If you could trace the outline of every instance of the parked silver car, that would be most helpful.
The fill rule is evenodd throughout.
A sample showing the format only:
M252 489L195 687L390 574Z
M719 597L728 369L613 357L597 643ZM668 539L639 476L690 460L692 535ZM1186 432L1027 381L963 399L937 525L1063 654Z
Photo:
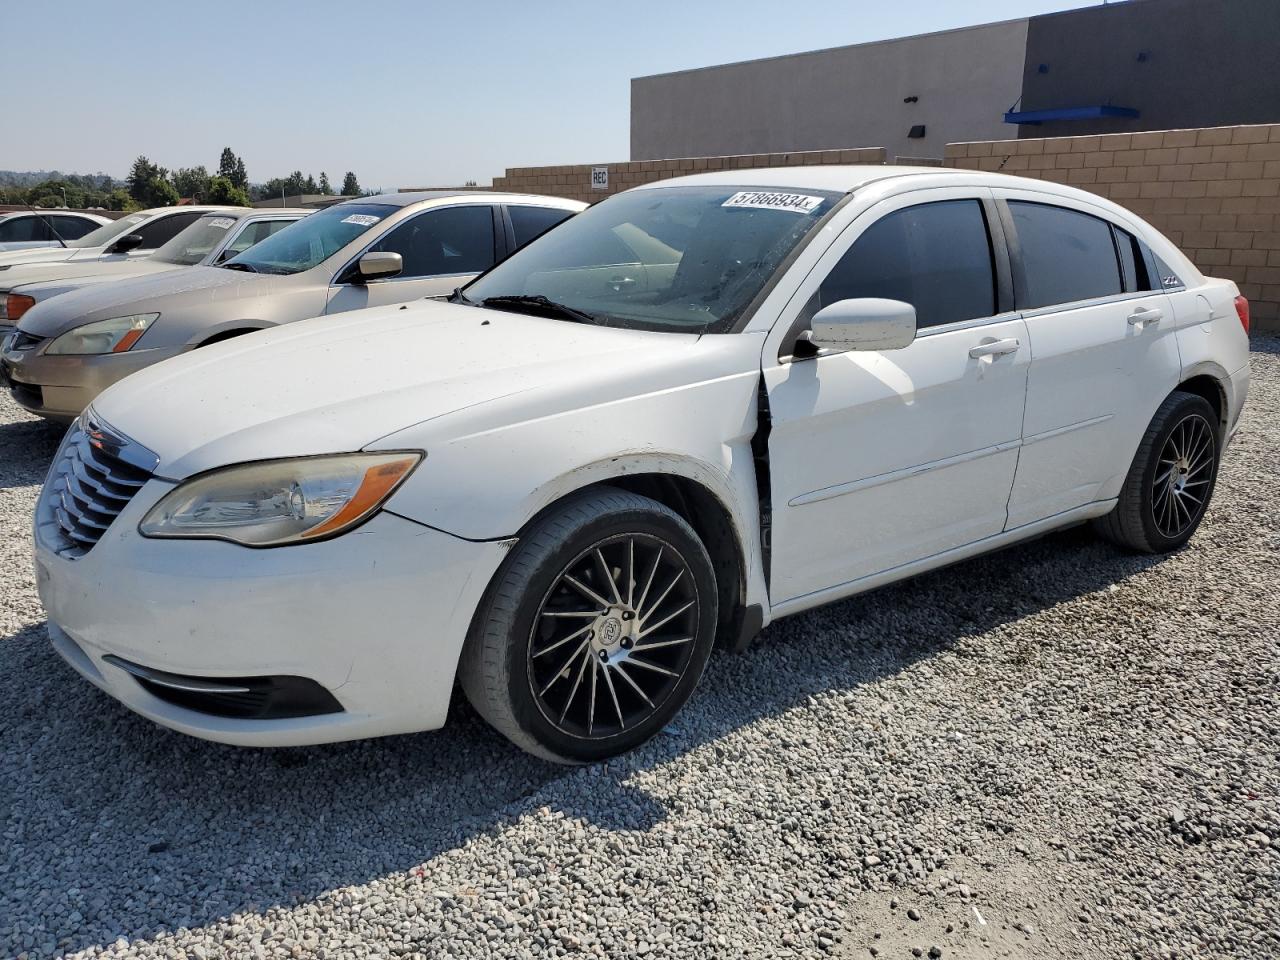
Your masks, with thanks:
M62 261L86 261L147 256L205 213L234 208L223 206L176 206L142 210L106 223L76 240L67 240L65 244L35 248L0 251L0 271L13 271L13 277L28 264Z
M37 303L91 284L162 273L184 267L218 264L238 254L313 211L303 209L275 208L266 209L230 208L201 216L149 256L142 258L121 258L29 264L19 271L0 272L0 343L26 311Z
M0 213L0 251L47 247L61 247L64 242L78 239L101 226L112 222L109 218L93 214L64 210L38 209Z
M28 310L0 349L0 381L9 386L17 402L32 413L66 423L74 419L101 390L139 369L198 347L290 321L450 293L527 241L584 208L584 203L559 198L487 192L430 191L376 196L345 201L307 216L225 263L95 285L57 296Z

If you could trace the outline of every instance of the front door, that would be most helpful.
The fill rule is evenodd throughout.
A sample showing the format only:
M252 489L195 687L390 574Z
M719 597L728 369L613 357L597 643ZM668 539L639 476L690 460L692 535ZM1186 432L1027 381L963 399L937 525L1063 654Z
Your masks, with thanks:
M1012 311L1007 261L990 194L974 187L911 192L870 207L846 228L790 301L805 306L779 321L794 333L818 307L849 297L883 297L910 302L917 310L916 342L898 351L848 352L802 360L789 357L787 337L766 347L764 370L770 414L769 452L772 512L770 593L775 607L1001 533L1018 454L1030 353L1024 322Z
M1147 264L1145 249L1133 234L1102 216L1104 212L1085 202L1047 198L1031 191L997 190L996 196L1005 200L1019 307L1024 313L1033 358L1028 383L1023 443L1009 507L1008 528L1012 529L1117 495L1141 439L1159 403L1176 386L1180 365L1170 298Z
M326 313L330 314L448 294L494 264L498 255L494 208L489 204L472 204L431 208L399 224L364 252L396 252L403 258L403 271L398 276L361 283L339 282L331 286Z

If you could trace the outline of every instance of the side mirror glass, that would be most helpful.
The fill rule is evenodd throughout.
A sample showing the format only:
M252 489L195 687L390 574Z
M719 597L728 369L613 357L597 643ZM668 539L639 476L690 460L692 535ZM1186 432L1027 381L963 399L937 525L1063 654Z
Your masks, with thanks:
M403 269L403 260L401 254L393 252L375 252L371 251L364 254L357 263L357 282L366 282L371 280L395 276L401 273Z
M838 301L819 310L812 319L810 332L802 336L815 350L827 349L839 351L870 351L899 349L910 345L916 337L916 312L913 306L902 301L879 298L858 298Z
M138 248L144 243L144 238L139 234L130 234L119 237L110 248L110 252L117 253L124 253Z

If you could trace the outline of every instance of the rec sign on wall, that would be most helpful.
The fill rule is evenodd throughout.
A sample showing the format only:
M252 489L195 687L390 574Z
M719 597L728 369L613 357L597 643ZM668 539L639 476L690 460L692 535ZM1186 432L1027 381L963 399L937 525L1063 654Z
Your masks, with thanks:
M591 188L595 190L608 190L608 166L599 166L592 168L590 180Z

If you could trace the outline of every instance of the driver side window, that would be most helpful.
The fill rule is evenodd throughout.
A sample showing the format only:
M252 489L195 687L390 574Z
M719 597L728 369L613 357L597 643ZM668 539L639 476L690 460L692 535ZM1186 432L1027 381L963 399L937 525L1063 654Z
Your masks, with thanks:
M925 203L891 212L866 228L823 281L811 309L815 311L842 299L873 297L893 299L912 304L916 308L918 329L986 317L996 314L996 282L990 241L981 203L975 198Z
M398 252L404 260L401 278L416 278L456 274L478 273L488 269L495 261L495 238L492 207L486 204L474 204L427 211L401 224L371 248L371 252Z

